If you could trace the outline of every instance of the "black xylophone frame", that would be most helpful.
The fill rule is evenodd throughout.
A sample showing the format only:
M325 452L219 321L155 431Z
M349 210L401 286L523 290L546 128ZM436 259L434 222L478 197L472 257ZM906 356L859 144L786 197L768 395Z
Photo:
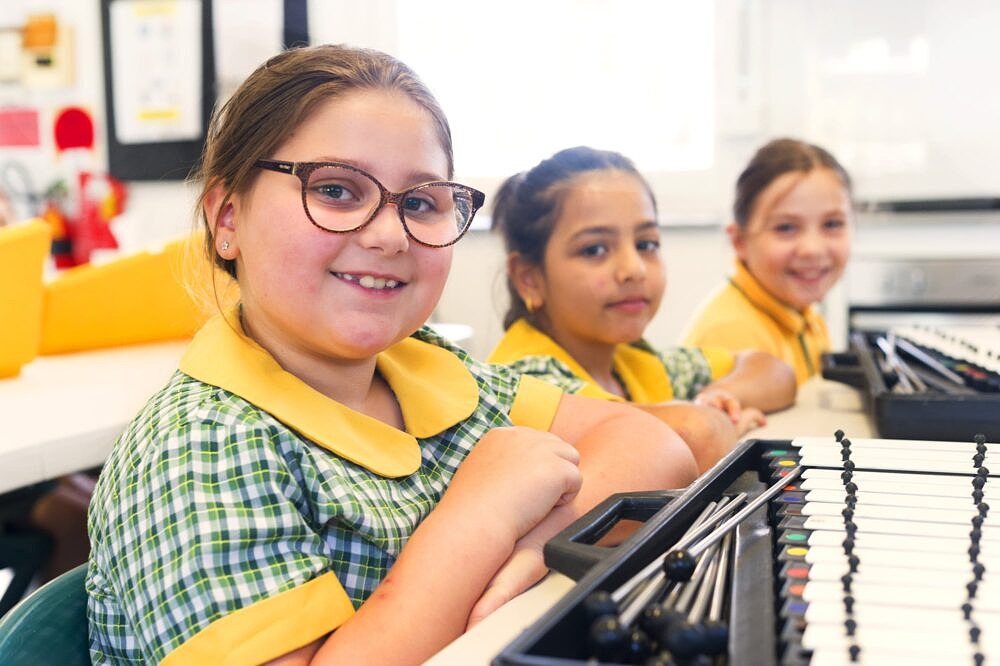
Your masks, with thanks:
M493 659L493 666L545 666L594 665L587 652L588 620L582 604L594 591L612 592L655 559L662 558L709 502L745 491L749 502L766 489L774 472L766 452L790 445L790 441L749 439L739 445L709 471L684 490L613 495L545 545L545 560L549 567L578 581L556 604ZM727 665L766 666L780 662L776 619L774 534L766 502L735 529L735 563L732 567L728 609L729 643ZM645 521L627 540L612 548L591 545L620 520Z
M971 441L976 433L985 434L988 441L997 441L1000 437L1000 393L975 393L960 395L931 391L908 394L898 394L890 390L889 379L877 368L876 353L864 333L856 332L851 335L850 352L823 354L822 373L824 378L854 386L862 390L866 408L871 417L879 436L883 438L958 441Z

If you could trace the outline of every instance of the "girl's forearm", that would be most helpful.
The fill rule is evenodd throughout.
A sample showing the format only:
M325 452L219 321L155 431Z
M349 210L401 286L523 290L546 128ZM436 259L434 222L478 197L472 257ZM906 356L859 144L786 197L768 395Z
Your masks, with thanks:
M474 515L464 507L453 511L444 499L413 533L388 575L352 618L328 638L311 663L316 664L368 663L421 663L464 632L471 609L496 571L513 551L514 544L490 528L489 517Z
M743 406L755 407L764 412L770 412L786 408L794 403L797 387L794 371L788 364L769 354L756 351L748 351L737 354L735 365L730 373L711 384L727 390L737 397Z

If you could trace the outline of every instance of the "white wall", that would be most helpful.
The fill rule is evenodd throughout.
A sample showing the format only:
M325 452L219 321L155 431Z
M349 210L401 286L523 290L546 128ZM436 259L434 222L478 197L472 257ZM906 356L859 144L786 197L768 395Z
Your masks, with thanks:
M852 171L861 198L927 198L1000 192L1000 170L996 169L1000 140L996 127L1000 112L1000 90L994 83L1000 55L1000 4L989 0L771 0L765 4L762 84L767 102L765 112L767 133L790 132L808 137L831 148Z
M1000 144L995 124L1000 115L1000 89L993 84L995 63L1000 61L1000 6L990 0L776 0L716 0L716 141L713 167L708 170L650 174L666 221L663 243L668 269L668 294L648 336L657 344L672 344L696 305L723 277L732 259L721 229L727 219L732 183L744 161L763 140L778 134L800 135L831 147L853 172L860 197L925 197L999 193L1000 171L994 167ZM69 90L38 92L0 83L0 104L34 104L43 109L43 134L51 124L51 108L72 103L91 108L97 121L98 148L90 155L75 158L105 169L99 3L74 0L4 0L3 23L29 11L54 10L75 32L77 49L76 84ZM474 232L456 248L453 274L437 312L438 319L472 324L477 334L469 346L485 355L499 336L506 295L500 273L502 262L499 240L485 232ZM131 183L127 209L113 227L126 251L187 231L191 225L192 191L180 183ZM217 10L225 14L218 31L223 90L230 89L277 41L274 14L279 0L216 0ZM310 5L314 39L367 45L392 51L401 28L394 23L395 0L315 0ZM942 227L923 225L919 232L884 224L873 233L861 232L867 252L893 246L902 236L920 252L934 254ZM66 158L54 159L48 138L39 150L0 148L0 163L12 158L28 165L40 187L73 165ZM832 321L841 321L842 300L831 299ZM488 71L468 92L497 79ZM265 14L267 23L255 27L251 18ZM462 23L467 29L486 30L489 26Z

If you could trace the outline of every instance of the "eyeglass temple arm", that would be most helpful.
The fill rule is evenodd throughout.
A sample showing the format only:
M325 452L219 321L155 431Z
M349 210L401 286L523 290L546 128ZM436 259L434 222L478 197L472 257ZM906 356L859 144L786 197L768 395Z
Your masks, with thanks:
M258 167L274 171L296 175L296 164L292 162L267 160L263 159L259 159L254 163Z

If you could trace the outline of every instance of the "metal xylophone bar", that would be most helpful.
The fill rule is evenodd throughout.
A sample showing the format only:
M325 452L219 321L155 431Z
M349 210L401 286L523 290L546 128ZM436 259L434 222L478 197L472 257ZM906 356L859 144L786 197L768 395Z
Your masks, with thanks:
M850 449L852 493L845 493L846 484L839 478L846 466L832 441L822 438L792 442L799 455L779 459L775 467L812 463L826 468L807 468L796 491L777 498L781 555L802 555L798 563L787 557L781 573L788 579L781 587L792 599L785 602L787 621L802 626L801 645L811 653L810 663L850 663L850 646L857 645L865 663L976 663L997 652L1000 635L1000 587L986 573L1000 564L1000 532L986 520L989 508L985 498L996 493L986 481L993 476L984 464L995 445L881 440L855 440ZM850 499L850 517L856 528L849 557L843 531L846 519L845 498ZM934 473L933 459L942 458L943 473ZM850 591L849 613L845 611L845 590ZM843 629L850 619L851 635ZM863 464L882 471L863 470Z

